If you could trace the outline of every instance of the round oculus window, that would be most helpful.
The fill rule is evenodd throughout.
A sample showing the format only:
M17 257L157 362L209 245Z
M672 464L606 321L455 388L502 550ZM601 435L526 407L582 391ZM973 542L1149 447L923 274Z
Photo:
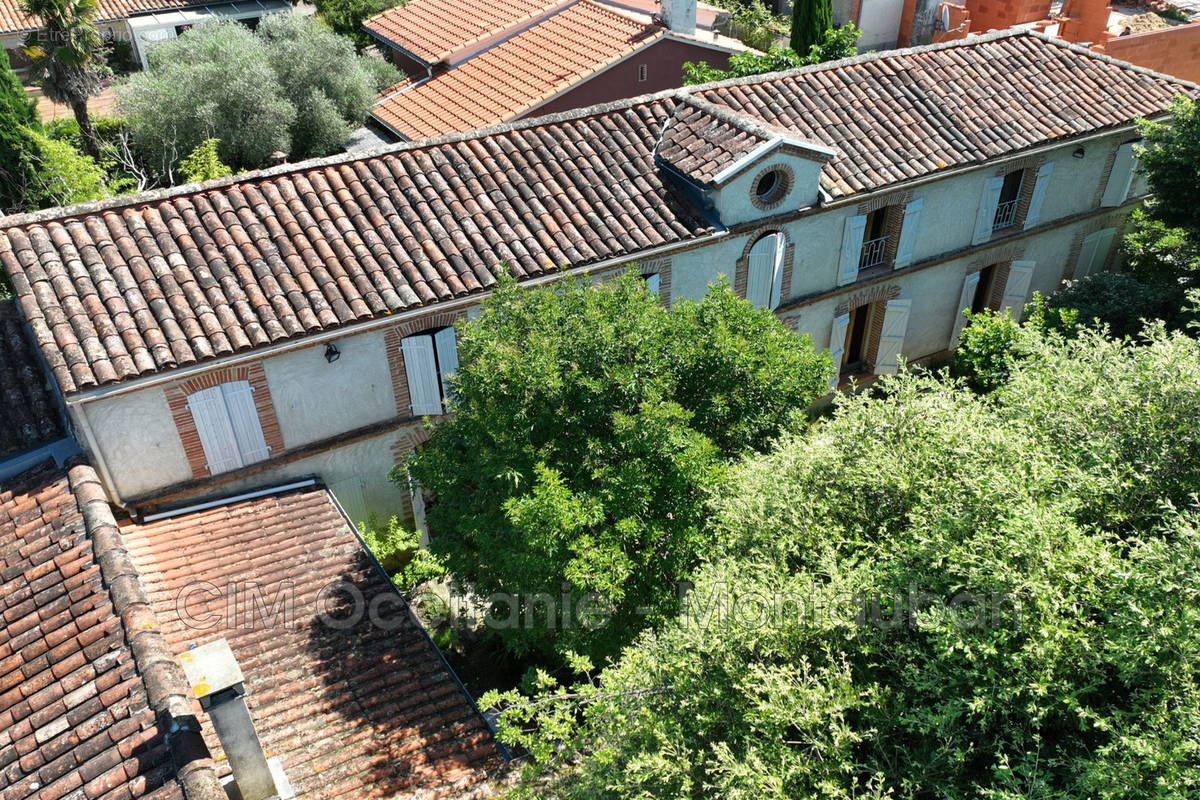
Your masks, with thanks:
M772 169L763 173L758 179L754 187L754 197L761 204L768 205L778 202L787 190L787 179L782 169Z

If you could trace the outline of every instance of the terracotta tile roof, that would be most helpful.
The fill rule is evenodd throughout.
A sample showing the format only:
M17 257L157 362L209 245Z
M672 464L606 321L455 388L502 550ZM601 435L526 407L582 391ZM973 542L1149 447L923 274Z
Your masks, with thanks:
M173 653L223 637L228 641L246 678L249 707L267 756L278 756L299 798L466 797L485 791L482 782L501 761L495 743L477 711L383 575L377 569L324 489L314 487L247 500L145 524L124 523L121 529ZM385 626L374 625L367 618L343 631L326 625L317 617L322 610L341 619L344 595L338 581L354 586L366 607L384 599ZM236 619L226 604L227 591L235 587L243 594L254 586L265 604L257 615L249 598L242 601ZM198 586L217 589L190 594L186 619L176 604L182 590ZM204 734L219 763L220 744L205 719ZM271 620L264 611L282 598L279 617Z
M50 384L38 360L37 351L26 335L24 323L13 299L0 301L0 419L5 420L0 426L0 460L8 455L30 449L42 443L61 438L65 435Z
M514 26L530 21L567 1L565 0L438 0L409 0L362 22L364 30L404 50L428 64L436 64L462 48L488 38Z
M208 761L183 758L189 731L167 734L156 718L168 723L183 696L172 693L174 675L169 664L156 660L157 629L138 595L136 580L122 569L127 561L96 475L90 468L79 464L66 472L48 467L29 472L0 486L0 710L0 795L6 800L44 800L67 797L77 800L184 799L173 754L186 766L188 799L214 798L219 788Z
M519 279L635 255L651 247L694 240L715 230L655 161L653 150L680 100L690 94L837 149L841 154L823 168L822 182L833 197L881 189L949 167L967 166L1050 142L1110 128L1162 110L1175 93L1197 88L1034 33L1001 33L918 49L868 55L817 67L670 92L469 134L395 147L383 154L344 156L168 191L0 220L0 264L9 273L34 335L61 388L67 393L204 361L481 291L494 283L500 261Z
M207 5L203 0L97 0L98 10L96 20L100 22L118 20L144 13L185 8L197 5ZM41 20L23 13L21 0L0 0L0 35L18 33L32 30L41 26Z
M504 122L519 116L566 89L594 75L614 63L663 37L667 30L659 24L635 19L588 0L582 0L449 70L437 73L431 79L394 86L370 112L375 118L407 139L418 139L445 133L467 131Z

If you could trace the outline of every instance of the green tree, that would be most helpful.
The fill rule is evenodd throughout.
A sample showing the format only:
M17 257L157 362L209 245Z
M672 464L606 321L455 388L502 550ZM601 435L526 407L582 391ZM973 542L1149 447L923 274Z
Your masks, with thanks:
M787 70L851 56L855 53L855 44L861 32L851 23L838 29L828 31L820 42L814 45L802 57L796 49L773 47L765 53L741 52L730 56L727 69L722 70L712 67L706 62L684 62L684 85L704 83L719 80Z
M576 659L589 678L569 687L539 673L532 700L517 691L489 694L481 702L501 709L500 736L525 747L532 763L519 795L564 798L785 798L938 797L1181 800L1200 794L1200 543L1200 462L1194 456L1200 407L1200 344L1155 328L1138 347L1084 329L1073 340L1025 327L1027 358L1015 363L1009 381L985 398L953 383L909 374L884 381L880 392L839 398L834 415L734 469L713 502L713 545L698 573L687 614L643 636L598 676Z
M833 28L832 0L794 0L792 15L792 26L790 43L791 49L798 53L808 53L813 47L821 44Z
M200 182L232 176L233 172L230 167L221 162L218 155L219 139L211 138L205 140L195 148L180 162L180 172L185 182Z
M90 97L100 92L104 81L111 73L105 63L103 42L94 24L98 11L96 0L21 0L26 13L40 18L43 26L29 35L25 50L33 61L33 67L40 73L42 90L49 99L67 105L78 123L85 152L93 158L99 158L100 148L90 120L87 104Z
M6 128L10 125L38 126L39 120L35 102L27 95L23 86L13 70L6 49L0 55L0 111L6 123Z
M825 390L830 361L799 336L783 328L768 310L754 308L719 285L701 302L682 301L668 311L634 274L601 286L568 282L553 288L529 289L505 281L477 319L462 324L453 413L434 427L430 441L407 467L434 499L427 511L433 553L444 558L449 572L478 594L571 596L575 618L548 616L543 605L523 603L515 610L537 623L498 631L513 652L550 654L575 649L599 658L613 653L639 630L673 609L676 582L688 576L707 538L702 532L704 495L717 481L728 460L778 435L789 415L805 408ZM591 592L612 612L610 624L600 626L579 602Z
M396 0L316 0L315 4L321 17L332 30L341 35L350 37L360 49L376 43L375 39L361 30L364 20L399 4Z

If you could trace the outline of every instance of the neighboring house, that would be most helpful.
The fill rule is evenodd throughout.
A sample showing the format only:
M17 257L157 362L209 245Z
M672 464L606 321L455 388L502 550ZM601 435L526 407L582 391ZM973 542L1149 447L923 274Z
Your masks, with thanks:
M1198 89L1036 33L1010 32L651 95L475 134L400 146L372 156L339 156L166 191L0 220L0 258L67 406L70 422L116 502L140 510L308 475L320 475L357 520L371 511L408 513L408 501L385 475L428 435L422 417L442 414L457 356L453 327L493 288L502 269L531 286L566 276L605 277L635 263L665 301L699 297L724 273L736 290L833 354L843 376L895 372L899 361L941 358L956 345L966 307L1011 308L1018 316L1032 291L1053 292L1063 280L1114 267L1119 230L1146 190L1131 153L1139 117L1161 118L1172 97Z
M489 796L486 781L503 760L481 715L325 490L314 484L224 503L152 522L118 524L94 469L80 463L61 469L48 464L0 484L0 791L5 800L93 799L110 800L228 800L223 784L261 746L293 790L284 796L308 800L331 798ZM240 671L250 715L232 754L222 750L213 726L230 723L194 701L202 686L186 679L181 664L196 657L192 647L227 640ZM338 605L337 580L353 587L364 607L382 609L385 626L363 619L351 625ZM332 626L319 617L324 610L335 616Z
M409 140L471 130L528 116L563 111L681 86L685 61L703 61L724 68L729 54L748 49L738 41L718 34L713 26L728 13L688 0L665 0L661 18L654 14L658 7L639 0L412 0L365 21L364 30L379 39L388 58L409 75L405 81L387 90L371 112L373 119L400 139Z
M133 49L133 55L143 67L147 66L146 49L150 44L172 38L208 17L237 20L249 25L255 24L264 14L285 11L291 8L290 0L242 0L238 2L210 3L203 0L98 0L96 27L107 41L119 40L129 42ZM21 52L26 36L41 25L41 20L23 13L21 0L0 0L0 43L8 53L14 69L21 71L29 62Z

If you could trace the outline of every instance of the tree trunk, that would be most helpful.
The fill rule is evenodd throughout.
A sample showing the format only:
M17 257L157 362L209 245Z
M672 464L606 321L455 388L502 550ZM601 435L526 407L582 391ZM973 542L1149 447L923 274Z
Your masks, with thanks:
M86 99L71 103L72 110L79 127L84 151L94 159L99 160L99 145L88 112Z

